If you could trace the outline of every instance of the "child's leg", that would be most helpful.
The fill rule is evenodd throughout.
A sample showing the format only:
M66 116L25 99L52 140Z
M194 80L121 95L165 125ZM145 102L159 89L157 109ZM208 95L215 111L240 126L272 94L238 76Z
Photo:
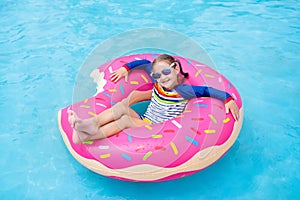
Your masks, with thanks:
M139 118L139 115L133 110L122 102L118 103L112 107L106 110L105 110L96 116L91 118L82 120L77 117L76 113L72 110L68 111L68 116L69 122L72 128L75 128L77 131L82 132L93 135L98 133L98 130L99 126L103 126L108 123L112 122L119 119L123 116L126 115L130 116L134 118Z
M86 132L78 131L75 129L73 133L73 142L77 144L80 143L90 140L93 140L106 138L115 134L127 128L138 127L147 125L148 123L138 118L127 115L123 115L117 120L109 123L105 125L98 128L98 132L94 135L87 134Z

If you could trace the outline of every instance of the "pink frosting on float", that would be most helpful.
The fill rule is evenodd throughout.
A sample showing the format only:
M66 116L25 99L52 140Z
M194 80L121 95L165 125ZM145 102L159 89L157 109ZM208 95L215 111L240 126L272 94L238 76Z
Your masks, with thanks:
M70 108L76 112L79 117L83 119L91 117L110 107L124 98L128 96L131 91L136 90L145 90L152 89L152 85L150 77L143 70L134 70L131 72L127 83L123 79L116 83L110 81L110 72L117 69L121 66L136 59L147 59L151 61L158 55L152 54L139 54L118 58L108 63L101 65L98 69L106 75L104 77L107 81L103 92L99 93L92 97L62 109L61 116L61 125L69 140L72 148L81 156L86 158L95 160L112 169L121 169L142 164L147 164L167 168L178 166L186 162L198 152L209 147L220 145L227 141L233 131L234 120L231 114L226 114L225 111L224 103L219 100L211 98L197 98L190 100L184 112L178 117L163 123L155 124L143 127L127 129L113 136L106 139L94 141L79 145L73 144L72 139L72 130L67 119L67 109ZM233 96L239 108L242 106L240 95L234 86L224 77L219 73L207 66L196 61L176 56L181 62L184 70L189 72L189 77L186 81L186 84L197 85L207 85L227 92ZM194 172L179 173L159 180L171 180L186 175L194 173Z

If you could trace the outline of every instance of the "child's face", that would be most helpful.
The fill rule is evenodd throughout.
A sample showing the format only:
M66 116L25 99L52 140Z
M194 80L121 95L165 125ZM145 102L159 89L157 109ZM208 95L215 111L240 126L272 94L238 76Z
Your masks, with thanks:
M152 70L153 76L154 77L156 77L157 83L162 87L163 87L168 90L174 89L174 87L178 85L178 75L179 71L178 66L174 67L170 67L170 65L169 63L164 61L160 61L154 65ZM160 74L160 78L159 76Z

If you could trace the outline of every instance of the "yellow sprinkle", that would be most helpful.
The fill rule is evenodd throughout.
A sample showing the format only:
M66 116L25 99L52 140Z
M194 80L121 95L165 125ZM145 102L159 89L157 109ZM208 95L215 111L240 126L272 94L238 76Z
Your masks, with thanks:
M151 138L160 138L164 137L160 134L156 134L151 136L153 137Z
M102 159L107 158L108 158L112 155L110 154L103 154L99 156L101 157L99 158L104 158Z
M91 107L87 105L82 105L79 107L83 108L87 108L87 109Z
M217 124L217 121L215 117L211 114L208 115L212 121L216 124Z
M179 115L175 118L183 118L185 116L181 114L182 115Z
M93 112L90 111L87 113L95 117L96 116L98 116Z
M222 121L224 122L222 123L226 123L230 121L230 118L228 117Z
M175 155L179 154L178 153L178 150L176 146L172 141L170 144L172 148Z
M192 112L192 110L186 110L183 112Z
M145 125L146 128L150 130L152 130L152 127L149 125Z
M202 69L200 69L196 72L195 77L198 77L199 75L202 71Z
M208 134L215 133L217 131L212 129L208 129L203 131Z
M206 76L208 78L214 78L214 76L209 74L204 74L204 76Z
M84 103L87 103L88 101L88 99L86 99L85 98Z
M118 90L114 89L111 89L107 91L111 92L116 92Z
M139 84L138 81L130 81L130 84L136 85Z
M144 155L143 160L145 161L151 156L152 152L153 151L150 151L148 152Z
M148 79L143 75L141 75L141 76L146 83L148 83Z

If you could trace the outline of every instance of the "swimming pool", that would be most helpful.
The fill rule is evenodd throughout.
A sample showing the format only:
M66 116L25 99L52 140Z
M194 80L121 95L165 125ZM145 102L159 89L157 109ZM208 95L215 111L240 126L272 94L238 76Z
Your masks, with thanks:
M100 3L93 1L52 2L27 0L22 2L6 1L0 3L0 115L2 122L0 126L0 148L1 152L0 167L0 199L173 199L258 199L298 199L300 183L300 122L300 109L298 98L300 94L300 57L300 7L297 1L274 2L264 1L238 3L230 1L218 2L195 1L189 2L169 1L159 0L152 3L141 1L136 3L119 1L104 1ZM245 109L244 125L238 139L230 151L214 165L192 176L170 182L158 183L131 183L114 180L94 174L75 161L64 146L58 129L56 116L59 109L72 103L73 88L80 66L91 51L98 45L115 35L134 29L153 27L173 30L193 39L203 46L213 59L219 71L235 84L243 98Z

